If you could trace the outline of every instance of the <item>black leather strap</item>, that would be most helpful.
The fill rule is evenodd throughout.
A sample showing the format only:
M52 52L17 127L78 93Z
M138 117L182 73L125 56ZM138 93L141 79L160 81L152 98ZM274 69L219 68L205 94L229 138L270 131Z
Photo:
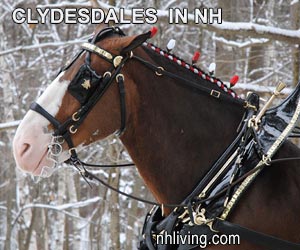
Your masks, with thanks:
M236 224L217 218L214 224L213 228L221 233L226 234L237 234L242 238L240 239L246 240L257 245L260 245L266 247L266 249L273 250L300 250L300 244L298 244L288 241L272 236L246 228Z
M168 71L145 60L144 59L134 55L132 58L140 62L148 68L162 76L164 75L171 78L179 80L178 83L193 89L200 90L200 91L218 99L223 99L240 104L246 105L246 104L245 100L232 98L229 93L223 93L218 90L214 91L210 88L203 86L196 82L188 80L178 75ZM212 93L217 93L217 96L216 94Z
M50 122L55 128L56 129L58 129L60 126L61 125L59 121L57 120L49 113L42 107L38 104L39 103L34 102L30 105L30 109L40 114Z
M119 87L120 101L120 105L121 121L121 125L119 130L117 134L118 134L118 136L122 135L125 130L126 122L126 111L125 94L124 79L123 75L118 75L116 76L116 80L117 82Z

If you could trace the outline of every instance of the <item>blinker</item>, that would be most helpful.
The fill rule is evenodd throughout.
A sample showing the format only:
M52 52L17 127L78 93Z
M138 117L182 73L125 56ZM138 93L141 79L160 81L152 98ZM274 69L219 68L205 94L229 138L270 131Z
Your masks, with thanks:
M85 64L83 65L82 65L77 73L69 85L68 90L70 94L74 97L82 104L83 104L87 102L89 97L91 96L98 84L100 84L102 77L98 75L95 71L91 69L89 65Z

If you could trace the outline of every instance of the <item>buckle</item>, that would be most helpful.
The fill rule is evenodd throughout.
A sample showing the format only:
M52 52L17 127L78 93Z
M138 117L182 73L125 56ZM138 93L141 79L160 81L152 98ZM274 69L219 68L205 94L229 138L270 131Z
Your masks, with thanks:
M210 93L210 95L216 98L219 98L221 93L222 92L217 91L213 89L212 89Z

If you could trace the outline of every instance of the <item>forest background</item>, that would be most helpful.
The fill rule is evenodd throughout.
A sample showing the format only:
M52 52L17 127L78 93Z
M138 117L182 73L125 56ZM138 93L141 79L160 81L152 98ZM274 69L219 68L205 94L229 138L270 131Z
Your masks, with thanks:
M240 79L235 89L242 97L249 91L254 91L267 99L279 80L284 81L288 86L284 93L288 94L299 81L300 43L300 4L298 0L198 0L192 1L170 0L151 0L147 1L137 0L82 1L32 0L0 0L0 167L0 249L39 250L75 250L98 249L104 250L135 249L144 218L150 207L118 195L94 183L92 190L73 169L66 165L60 166L49 179L34 178L19 171L16 167L12 153L12 141L17 125L27 111L31 102L36 99L55 77L59 69L79 48L79 44L87 40L96 25L70 24L43 24L33 25L13 23L11 13L16 8L58 7L62 8L75 7L100 7L106 10L110 7L130 9L139 7L143 8L152 7L160 10L157 23L158 33L152 42L164 49L171 38L178 41L173 52L190 63L195 50L201 51L199 66L206 71L211 63L216 63L216 76L226 82L236 73ZM222 8L223 23L217 25L185 24L169 25L167 16L169 8L175 7L192 9L197 8ZM128 168L121 171L116 169L94 171L101 177L122 191L148 199L153 199L135 169ZM117 138L112 137L90 146L80 154L85 161L108 163L117 163L131 161L125 149ZM127 24L121 26L127 34L139 34L150 29L150 25L136 25Z

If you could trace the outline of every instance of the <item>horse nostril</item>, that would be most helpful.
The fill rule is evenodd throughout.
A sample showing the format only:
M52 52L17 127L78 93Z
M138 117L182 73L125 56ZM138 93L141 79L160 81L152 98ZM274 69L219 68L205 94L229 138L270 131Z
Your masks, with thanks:
M29 145L31 144L26 143L25 142L22 146L20 154L21 157L28 151L31 146Z

